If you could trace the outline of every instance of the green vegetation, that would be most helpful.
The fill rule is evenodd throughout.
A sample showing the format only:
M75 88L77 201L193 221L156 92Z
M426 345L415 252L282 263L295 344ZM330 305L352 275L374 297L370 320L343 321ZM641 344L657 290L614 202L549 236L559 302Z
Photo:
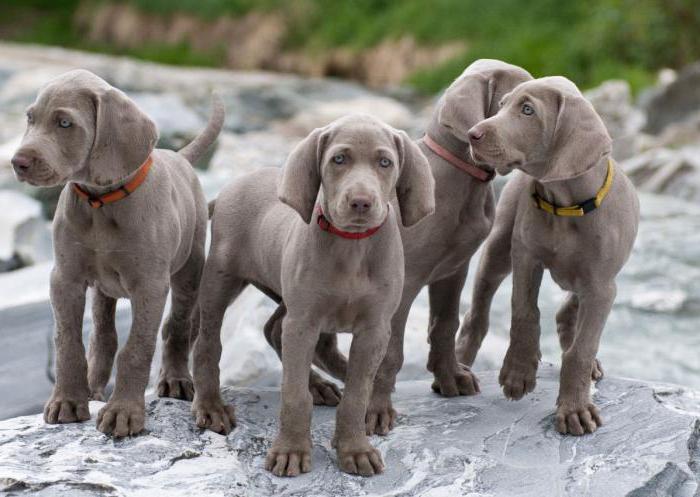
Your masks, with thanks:
M590 0L586 2L570 0L490 0L285 0L118 0L130 3L144 11L165 16L180 11L210 19L223 15L238 16L254 10L281 12L288 24L286 47L316 52L339 46L360 50L388 39L411 35L427 46L461 39L468 48L464 54L440 66L410 76L408 83L423 91L433 92L445 86L471 61L483 57L503 59L527 68L535 75L564 74L587 88L609 78L625 78L636 90L650 83L656 70L663 67L679 67L700 58L700 5L697 0ZM218 65L225 59L221 53L195 53L185 44L167 47L144 47L126 52L115 47L95 45L81 38L72 22L72 15L81 0L4 0L11 14L0 21L0 37L127 54L168 63Z

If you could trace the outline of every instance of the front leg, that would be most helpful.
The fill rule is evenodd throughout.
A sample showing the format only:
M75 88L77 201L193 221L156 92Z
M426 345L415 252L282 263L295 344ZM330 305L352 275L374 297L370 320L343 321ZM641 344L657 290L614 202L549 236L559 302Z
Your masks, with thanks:
M288 314L283 318L282 349L283 375L281 391L280 425L278 434L266 457L265 468L278 476L296 476L311 471L311 418L313 406L313 400L308 388L308 380L315 347L319 336L319 331L314 324L303 319L293 317Z
M510 334L510 342L499 377L499 382L507 398L518 400L534 389L536 382L536 375L540 354L539 346L540 330L540 315L537 301L543 273L543 266L521 249L516 249L513 262L512 320Z
M71 277L57 266L51 273L50 293L55 322L56 374L56 382L51 396L44 409L44 421L51 424L78 422L90 419L88 404L89 391L87 375L87 365L82 337L82 327L85 304L86 284L82 281Z
M118 438L138 434L143 430L145 421L145 406L144 397L156 342L156 338L168 291L167 282L151 282L144 288L132 293L132 324L127 342L117 356L117 371L114 391L109 401L98 413L97 426L100 431Z
M345 393L338 407L335 436L332 443L336 448L340 469L348 473L370 476L382 472L384 467L380 453L369 442L365 433L365 413L367 409L374 377L385 353L391 332L389 321L384 325L365 328L354 334L349 356Z
M595 288L579 295L579 306L575 337L569 348L563 353L559 395L557 402L556 429L563 434L581 435L587 432L593 433L602 423L598 409L593 403L590 395L591 375L591 365L596 356L603 329L616 295L616 286L614 282L603 285L595 285Z
M453 397L459 395L473 395L479 392L478 379L467 366L458 363L455 352L455 335L459 326L459 310L460 296L466 279L469 262L450 277L433 283L429 287L430 310L429 329L430 352L427 367L434 375L434 381L431 387L435 392L447 397Z

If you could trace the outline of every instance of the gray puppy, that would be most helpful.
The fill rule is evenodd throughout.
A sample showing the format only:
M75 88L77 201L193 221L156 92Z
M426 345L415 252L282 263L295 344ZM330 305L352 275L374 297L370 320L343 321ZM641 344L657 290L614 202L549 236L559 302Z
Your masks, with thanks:
M161 396L192 399L193 387L187 364L189 349L191 317L203 264L207 217L205 197L191 164L198 160L218 135L224 119L223 105L216 100L208 128L179 153L154 148L158 135L156 126L126 95L88 71L78 70L63 74L45 86L27 112L28 124L23 141L12 161L17 178L35 186L50 186L70 182L61 193L53 224L55 260L50 289L56 329L56 385L43 413L46 423L78 422L89 419L88 398L102 400L118 347L114 319L117 298L130 298L134 316L128 340L118 355L115 391L98 415L98 430L119 437L138 433L144 428L144 394L167 294L172 286L172 309L163 329L164 349L158 389ZM94 326L87 361L82 341L82 327L87 286L94 288L93 313Z
M638 201L633 185L611 159L611 140L602 121L574 84L563 77L548 77L521 84L504 98L498 114L477 124L468 132L475 161L494 164L499 173L506 174L517 168L520 172L505 187L497 208L494 230L487 240L475 283L471 309L463 321L457 354L466 364L471 364L488 329L489 309L495 292L502 281L513 270L511 341L499 377L506 397L517 400L534 389L539 358L539 314L537 299L543 271L547 268L556 283L570 293L556 316L558 333L563 352L556 422L558 431L577 435L594 431L601 423L600 415L590 396L591 378L600 374L595 358L604 326L616 295L615 277L628 259L636 236L639 217Z
M397 131L371 117L354 115L315 130L292 151L282 171L272 168L259 170L227 186L217 199L212 219L212 243L202 278L200 298L201 325L194 353L195 400L192 407L198 426L227 434L235 423L232 407L223 405L219 390L220 328L226 308L249 282L273 297L281 296L286 306L281 335L283 371L279 433L267 455L266 468L277 475L293 476L310 470L312 450L310 428L313 401L308 386L313 352L322 332L348 332L353 334L344 396L338 408L334 441L341 470L368 476L383 470L382 458L365 437L365 415L375 373L383 357L391 334L391 319L399 303L404 276L403 252L398 223L391 200L396 196L403 225L411 226L434 211L434 181L424 155L405 133Z
M430 310L429 330L430 352L427 368L434 374L433 390L445 396L472 395L479 391L476 376L467 368L459 364L455 356L455 335L459 327L459 302L471 258L488 234L494 219L495 200L490 181L494 169L488 165L477 166L469 163L469 129L478 122L498 112L500 98L518 85L533 78L524 69L500 61L483 59L472 63L447 90L438 103L424 138L416 142L428 159L436 184L436 213L428 219L414 227L402 228L406 275L401 304L392 320L392 336L386 356L378 372L367 416L366 433L387 434L393 426L396 416L391 397L397 374L403 363L403 338L409 310L418 293L427 284L429 288ZM345 378L345 359L337 350L334 335L327 335L318 343L316 364L340 380ZM310 379L311 390L317 403L335 405L340 394L332 385L313 375ZM276 349L280 349L280 318L285 312L281 305L266 326L266 336Z

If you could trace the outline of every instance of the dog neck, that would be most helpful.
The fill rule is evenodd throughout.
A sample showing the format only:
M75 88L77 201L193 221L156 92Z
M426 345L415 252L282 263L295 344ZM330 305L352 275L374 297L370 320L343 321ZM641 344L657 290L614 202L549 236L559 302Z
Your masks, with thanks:
M140 165L133 173L119 181L109 185L97 187L93 186L88 186L74 182L71 184L72 188L77 196L83 199L93 208L99 208L109 203L117 202L127 197L139 187L144 182L153 163L153 158L149 155L145 162Z
M490 168L475 165L471 159L469 144L461 140L457 137L448 129L442 125L434 118L426 131L426 135L423 140L424 145L429 149L429 154L434 154L440 157L451 165L458 173L467 177L474 178L482 183L487 183L494 178L494 171Z
M549 203L559 206L564 206L573 205L587 200L595 196L601 188L605 181L608 173L608 168L609 156L605 155L592 167L582 174L573 178L547 182L535 181L535 190L538 195Z

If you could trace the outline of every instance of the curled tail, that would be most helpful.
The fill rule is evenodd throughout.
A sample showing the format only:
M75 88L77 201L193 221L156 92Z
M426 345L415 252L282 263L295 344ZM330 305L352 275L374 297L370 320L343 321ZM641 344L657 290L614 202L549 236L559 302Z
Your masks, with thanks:
M225 111L223 102L220 96L213 91L211 101L211 113L207 124L204 130L191 142L178 152L187 159L191 164L195 164L204 154L209 147L214 143L222 129L225 116Z

